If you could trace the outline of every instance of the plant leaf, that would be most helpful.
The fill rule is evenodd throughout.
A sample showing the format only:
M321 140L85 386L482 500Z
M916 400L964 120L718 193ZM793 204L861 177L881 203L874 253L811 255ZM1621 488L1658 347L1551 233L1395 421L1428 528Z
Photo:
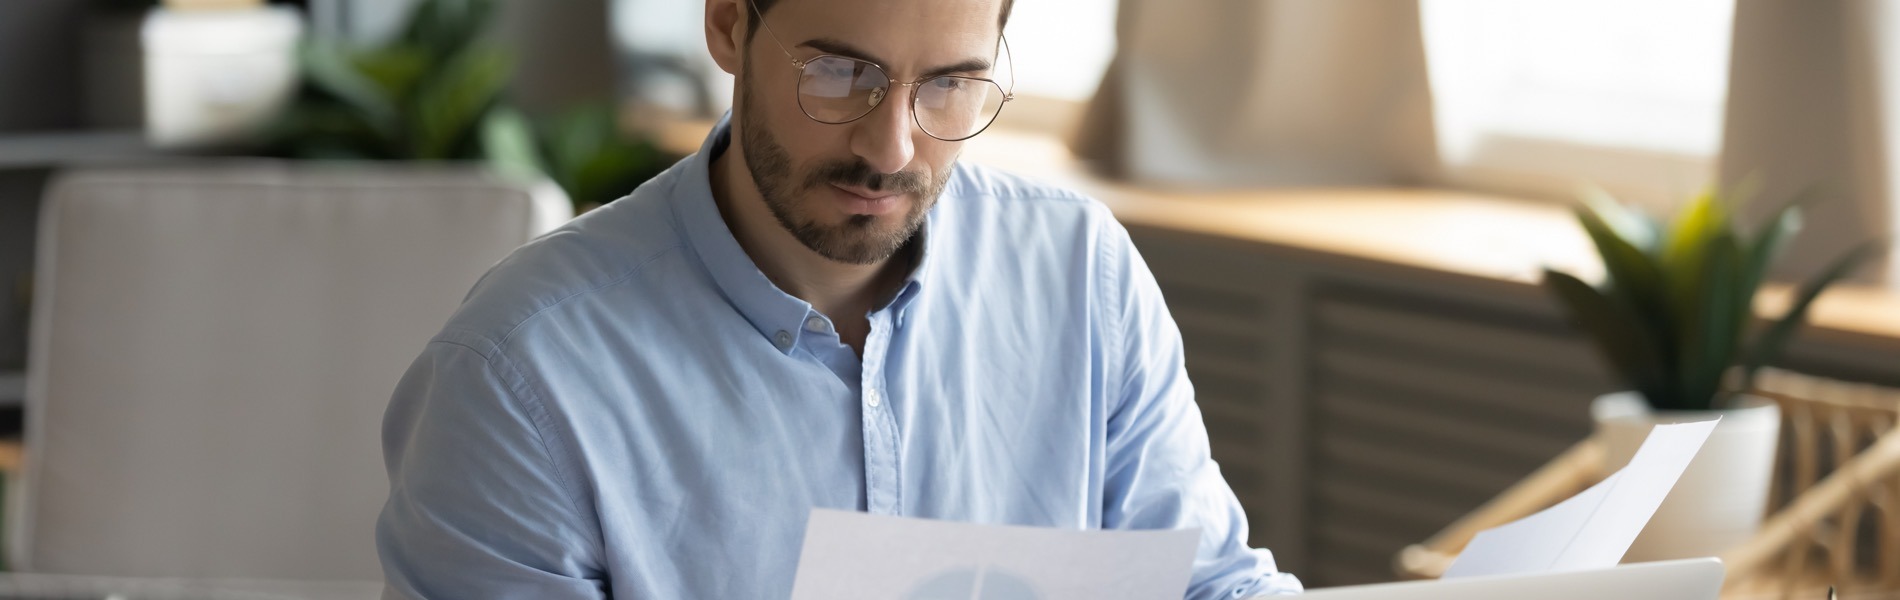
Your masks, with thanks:
M1681 209L1673 222L1663 250L1663 257L1666 265L1676 263L1700 263L1699 254L1706 249L1707 241L1718 233L1727 229L1728 215L1719 198L1712 191L1699 194Z
M299 56L304 70L313 86L361 114L361 121L385 136L394 132L398 114L396 100L387 94L372 80L356 70L348 50L333 44L309 44L300 49Z
M1596 247L1610 280L1604 293L1632 311L1635 318L1633 325L1644 329L1664 363L1661 368L1667 369L1675 357L1674 338L1671 334L1673 320L1661 268L1650 255L1618 234L1604 218L1602 208L1577 209L1578 219Z
M428 49L438 61L460 54L486 31L494 15L495 4L494 0L422 0L412 11L398 39L401 45Z
M1708 410L1719 400L1723 375L1736 358L1750 298L1739 293L1743 255L1739 241L1732 231L1724 229L1711 238L1703 254L1705 261L1701 270L1693 274L1693 284L1687 288L1693 294L1687 299L1701 309L1682 318L1676 374L1679 404L1660 408Z
M489 110L481 128L481 140L483 144L483 155L501 171L515 177L547 177L547 166L542 160L542 153L534 141L534 127L520 111L506 106L499 106L493 110Z
M498 107L487 114L482 123L482 143L484 155L503 173L519 177L538 178L547 176L547 169L540 157L532 127L525 116L515 109L507 107Z
M353 69L378 86L387 97L400 104L401 99L409 97L416 85L430 69L430 57L428 52L416 48L401 46L390 46L357 52L350 62Z
M1660 302L1663 282L1661 267L1633 243L1620 235L1596 210L1580 209L1575 211L1581 224L1595 246L1614 287L1621 289L1647 311L1649 303L1655 303L1657 309L1667 310Z
M1752 389L1759 369L1777 359L1803 321L1814 300L1831 285L1850 274L1865 262L1877 256L1886 245L1877 241L1865 243L1837 259L1819 274L1806 282L1795 292L1794 299L1787 312L1757 337L1743 366L1745 384Z
M604 107L594 107L590 106L567 111L554 120L547 143L554 168L565 185L573 185L587 162L600 153L603 147L608 146L617 130L610 111Z
M419 86L411 107L414 128L409 138L414 158L437 159L458 158L456 150L470 135L475 124L494 104L507 83L514 66L513 56L497 46L477 45L469 47L432 76L425 79Z
M1705 192L1684 206L1674 221L1669 238L1665 243L1661 261L1666 294L1669 299L1672 322L1679 324L1687 323L1701 312L1699 289L1713 238L1730 230L1728 215L1713 192Z
M1619 202L1606 191L1598 187L1591 186L1583 188L1580 197L1586 207L1597 215L1619 237L1647 253L1655 253L1659 246L1661 233L1659 225L1647 215L1627 207Z
M1630 385L1651 399L1652 404L1668 400L1669 389L1664 376L1660 354L1653 339L1638 323L1632 310L1572 275L1545 268L1543 285L1553 293L1567 311L1574 323L1593 339L1595 347L1611 368Z
M1779 208L1764 226L1752 244L1748 246L1747 258L1742 271L1744 275L1743 290L1751 299L1767 277L1767 273L1774 260L1778 258L1786 241L1799 233L1803 226L1802 201L1798 199Z
M332 102L312 102L290 106L272 121L264 135L274 148L273 152L294 158L327 159L345 158L362 159L383 158L386 148L383 137L368 123L363 120L365 115L343 104Z
M650 142L623 136L616 122L614 109L606 103L593 103L563 112L543 129L550 171L580 209L592 204L605 204L623 196L665 168L665 157Z
M578 171L575 179L574 194L577 202L605 204L629 193L642 182L657 174L661 165L659 152L650 145L645 143L617 142L584 163Z

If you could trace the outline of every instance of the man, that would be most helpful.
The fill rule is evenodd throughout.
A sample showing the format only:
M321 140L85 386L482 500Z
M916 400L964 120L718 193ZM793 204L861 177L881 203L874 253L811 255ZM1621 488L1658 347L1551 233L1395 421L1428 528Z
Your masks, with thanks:
M1204 599L1299 591L1297 579L1276 572L1270 553L1245 547L1245 518L1213 462L1183 368L1180 339L1154 282L1123 230L1100 204L1072 193L956 162L962 140L983 131L1004 101L1005 89L987 79L997 68L1006 0L739 0L707 0L705 33L714 59L737 78L734 117L718 126L698 153L624 198L520 249L486 275L401 381L386 418L384 439L392 493L377 528L391 596L434 598L785 598L790 592L807 515L815 506L940 519L1084 529L1202 529L1189 597Z

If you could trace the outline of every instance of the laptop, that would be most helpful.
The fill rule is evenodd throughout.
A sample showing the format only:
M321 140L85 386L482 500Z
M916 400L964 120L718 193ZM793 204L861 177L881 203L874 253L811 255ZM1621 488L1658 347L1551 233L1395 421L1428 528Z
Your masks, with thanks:
M1724 566L1715 557L1621 565L1610 569L1525 575L1494 576L1315 589L1302 596L1310 600L1515 600L1531 598L1549 600L1717 600L1724 576Z

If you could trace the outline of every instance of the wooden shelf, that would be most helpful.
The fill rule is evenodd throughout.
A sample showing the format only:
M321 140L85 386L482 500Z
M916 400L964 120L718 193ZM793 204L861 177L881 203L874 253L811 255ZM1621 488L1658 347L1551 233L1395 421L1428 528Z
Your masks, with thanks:
M1567 206L1457 191L1416 188L1346 188L1207 191L1158 189L1103 180L1090 174L1056 138L1005 132L987 132L967 144L965 158L1072 187L1103 200L1126 225L1162 228L1414 268L1424 271L1536 285L1545 266L1593 278L1602 273L1601 263ZM1811 329L1820 335L1850 338L1900 348L1900 290L1866 285L1838 285L1817 300L1809 315ZM1757 314L1778 316L1787 308L1792 286L1769 284L1756 301Z
M170 153L151 147L146 141L142 132L135 130L106 130L98 131L36 132L32 133L0 133L0 169L23 169L50 168L68 164L146 159L165 156Z

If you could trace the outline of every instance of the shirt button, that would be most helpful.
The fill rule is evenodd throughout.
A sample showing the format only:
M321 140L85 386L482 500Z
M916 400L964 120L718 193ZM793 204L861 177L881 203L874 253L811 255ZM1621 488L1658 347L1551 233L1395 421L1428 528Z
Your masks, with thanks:
M866 390L865 395L866 404L875 409L881 405L881 397L878 391L875 388Z
M805 322L805 327L808 331L815 332L823 332L827 328L823 318L816 316L811 316Z
M775 334L774 339L777 346L782 350L790 347L793 341L793 337L788 331L780 330Z

